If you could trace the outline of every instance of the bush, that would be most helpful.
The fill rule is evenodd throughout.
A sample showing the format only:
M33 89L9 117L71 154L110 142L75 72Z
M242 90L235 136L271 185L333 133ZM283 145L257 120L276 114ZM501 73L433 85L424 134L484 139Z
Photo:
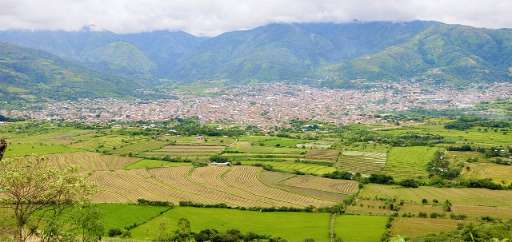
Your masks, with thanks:
M112 228L108 230L108 235L109 237L113 237L118 236L123 234L122 230L118 228Z
M419 185L417 181L413 179L406 179L401 181L400 180L399 184L404 187L415 188L419 187Z
M393 184L394 182L394 178L388 175L378 174L371 174L368 180L370 183L385 184Z
M468 187L473 188L485 188L493 190L501 190L505 188L502 185L495 183L490 179L472 179L468 181L467 180L464 184Z
M139 205L144 205L159 206L163 206L174 207L174 204L170 202L166 201L153 201L140 198L136 200Z
M353 178L353 174L351 172L341 171L335 171L331 173L324 174L323 177L334 179L352 180Z
M209 158L210 162L219 163L226 163L231 161L227 158L219 155L215 155Z

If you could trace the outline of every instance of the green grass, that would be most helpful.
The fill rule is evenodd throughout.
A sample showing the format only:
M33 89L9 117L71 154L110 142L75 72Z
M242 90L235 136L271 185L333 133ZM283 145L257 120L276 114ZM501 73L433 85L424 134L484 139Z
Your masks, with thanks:
M427 163L433 159L434 154L438 148L430 147L416 146L418 147L393 147L388 154L386 165L384 169L384 172L398 179L409 178L426 177L428 174L426 170Z
M347 215L337 216L336 221L335 233L339 237L345 242L369 242L380 241L381 236L385 233L385 227L388 218L383 216L369 216Z
M262 164L271 166L275 169L286 172L293 172L298 171L303 172L309 174L321 175L335 171L337 169L334 167L320 165L307 163L301 163L284 161L280 162L258 161L242 161L242 164L247 165Z
M442 188L422 186L418 188L405 188L397 186L369 184L363 188L359 194L360 197L369 198L379 197L380 198L395 198L399 200L411 201L420 205L423 198L429 201L436 199L441 202L449 200L455 205L487 206L490 207L512 207L512 203L509 202L512 200L512 191L508 190L494 190L475 188Z
M483 145L507 145L512 143L512 135L508 134L504 134L501 132L495 132L491 130L485 131L485 128L476 127L469 130L463 131L451 129L447 129L442 125L412 125L398 128L388 129L384 129L377 132L384 134L398 135L407 133L430 134L434 134L443 136L448 142L452 141L454 142L461 141L468 142L472 142Z
M161 224L164 224L167 232L175 231L177 223L180 218L185 218L190 221L192 230L197 232L203 229L210 228L225 231L229 229L238 229L243 232L253 232L261 234L267 234L284 238L290 241L302 241L306 238L312 238L319 242L328 242L328 237L329 215L324 213L284 212L274 212L264 213L253 211L244 211L232 209L204 208L182 207L177 207L162 215L136 228L131 231L133 237L139 239L153 239L158 236Z
M55 144L33 143L10 143L6 152L5 157L15 157L35 155L37 156L42 155L61 153L65 153L77 151L77 149L64 145Z
M148 169L162 167L170 167L183 166L187 166L191 165L191 163L181 162L173 162L158 160L153 160L143 159L127 165L124 169L143 169L147 168Z
M262 146L285 147L295 148L298 144L302 144L309 143L310 141L299 139L281 137L271 136L244 136L240 138L240 141L246 141L251 143L255 146L264 145Z
M168 207L152 206L129 204L97 204L98 207L103 215L102 219L107 233L110 228L117 228L122 229L128 226L135 224L139 225L144 223L158 216L163 212L169 209Z

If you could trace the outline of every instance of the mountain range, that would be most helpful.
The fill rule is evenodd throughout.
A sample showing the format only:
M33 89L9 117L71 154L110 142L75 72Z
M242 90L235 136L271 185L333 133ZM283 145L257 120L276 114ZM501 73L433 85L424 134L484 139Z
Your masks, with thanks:
M352 80L364 79L370 81L427 81L437 83L462 86L469 83L480 83L512 80L512 29L489 29L427 21L406 22L297 23L271 24L247 30L228 32L212 37L199 37L183 32L161 31L121 34L105 31L34 31L18 30L0 31L0 99L11 98L33 99L39 97L62 99L86 97L105 97L135 95L136 90L151 87L163 82L182 82L224 79L231 83L242 83L248 81L282 81L292 83L305 83L333 87L343 87Z

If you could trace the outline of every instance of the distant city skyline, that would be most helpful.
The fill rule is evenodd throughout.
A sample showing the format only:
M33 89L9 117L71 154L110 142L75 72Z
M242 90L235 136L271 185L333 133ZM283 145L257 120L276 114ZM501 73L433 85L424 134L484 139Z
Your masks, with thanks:
M392 0L388 1L352 0L343 1L329 0L249 0L245 1L227 0L212 1L200 0L181 0L173 1L151 0L133 0L129 1L117 0L104 1L94 0L51 0L45 1L23 0L0 0L0 29L53 30L79 30L88 25L94 30L106 30L120 33L141 32L159 30L184 31L195 35L212 36L231 31L247 29L271 23L310 22L349 22L355 19L362 21L397 21L428 20L479 27L496 28L512 27L512 1L502 0L479 1L475 0L433 0Z

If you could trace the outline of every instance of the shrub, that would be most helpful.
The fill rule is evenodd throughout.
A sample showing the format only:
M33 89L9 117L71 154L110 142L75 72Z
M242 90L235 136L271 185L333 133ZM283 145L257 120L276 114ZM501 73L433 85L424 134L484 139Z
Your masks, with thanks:
M142 198L138 198L140 199L137 199L137 203L141 205L161 206L165 206L172 207L175 205L173 203L166 201L155 201L147 200Z
M368 180L370 183L385 184L393 184L394 182L394 178L388 175L378 174L371 174Z
M119 236L119 235L123 234L122 230L118 228L112 228L108 230L108 236L111 237Z
M335 172L328 173L323 175L323 177L334 179L352 180L353 178L353 174L349 172L343 171L333 171Z
M417 188L419 185L417 181L413 179L406 179L401 181L400 180L399 184L404 187L415 188Z

